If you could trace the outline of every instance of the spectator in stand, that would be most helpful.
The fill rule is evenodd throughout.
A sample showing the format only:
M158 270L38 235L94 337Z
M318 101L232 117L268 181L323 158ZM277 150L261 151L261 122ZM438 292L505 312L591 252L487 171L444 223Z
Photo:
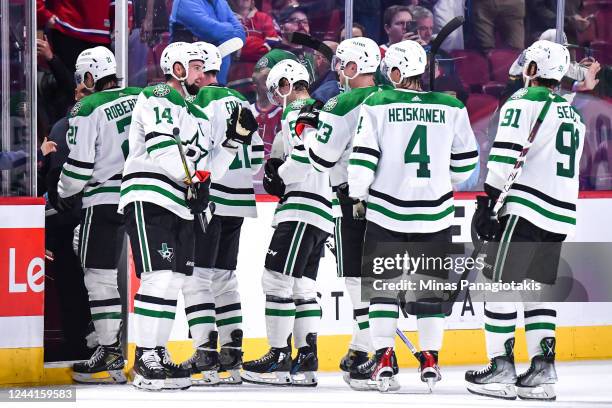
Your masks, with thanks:
M234 55L234 61L231 66L228 78L228 86L237 90L246 96L249 100L253 100L255 91L251 76L254 67L258 60L280 41L271 16L258 10L254 4L254 0L230 0L230 5L243 27L246 33L246 40L243 48Z
M434 22L433 21L433 13L428 9L421 6L411 6L410 9L414 20L417 24L416 28L419 36L418 42L423 46L426 52L428 52L430 47L430 43L432 39L433 33Z
M385 44L380 46L381 50L381 55L382 57L389 46L404 40L412 40L416 41L420 39L415 29L409 32L407 29L411 22L413 22L413 17L408 6L396 5L386 8L383 19L385 31L388 37L388 42Z
M352 33L352 37L350 38L361 37L366 37L366 30L364 26L358 23L353 22ZM345 27L343 24L340 29L339 35L339 39L338 44L346 39L346 32Z
M174 0L170 18L171 42L183 41L187 42L200 41L208 42L218 46L222 43L233 38L239 38L244 42L246 38L244 29L225 0ZM228 55L224 58L217 80L222 85L226 85L232 57Z
M523 50L525 45L525 29L524 25L525 11L525 0L478 0L472 2L473 29L478 48L485 53L496 47L496 31L503 37L504 46L513 48Z
M538 36L544 31L556 27L556 18L557 0L531 0L526 3L527 42L530 43L537 40ZM569 35L570 42L575 43L577 33L585 31L590 27L592 20L592 16L583 17L580 13L582 6L582 0L566 0L565 5L565 30Z
M449 21L458 16L464 16L465 12L465 0L437 0L433 6L432 9L434 17L434 32L438 33ZM441 49L447 52L458 49L464 49L464 45L463 26L457 29L450 34L441 45Z
M306 8L299 6L291 6L283 9L278 13L278 20L281 36L281 42L276 48L291 52L296 55L298 59L307 69L313 80L315 80L314 61L314 56L312 52L303 47L290 42L291 33L300 32L310 34L310 27Z
M333 97L338 95L340 93L339 78L335 68L331 66L331 62L319 52L315 50L315 70L318 78L310 87L309 92L312 98L324 102L326 102ZM324 41L325 44L331 48L335 54L338 44L338 43L330 41Z
M38 28L48 30L49 39L56 54L68 69L73 73L77 57L83 50L100 45L110 47L112 26L111 21L111 0L36 0Z

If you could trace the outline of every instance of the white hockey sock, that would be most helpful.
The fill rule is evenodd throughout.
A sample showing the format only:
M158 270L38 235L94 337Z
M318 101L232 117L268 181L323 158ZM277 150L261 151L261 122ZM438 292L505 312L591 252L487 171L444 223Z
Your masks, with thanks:
M352 277L345 278L345 283L353 308L353 315L354 319L353 326L353 334L349 348L354 350L366 352L372 351L372 343L370 335L369 322L368 316L369 310L369 302L363 302L361 298L361 279Z
M321 309L316 299L295 299L296 313L293 328L293 334L294 344L296 348L299 348L307 346L306 337L309 333L318 333L318 330L321 317Z
M117 269L106 269L84 268L84 282L88 292L91 314L99 344L104 345L110 345L115 343L120 338L119 333L122 315L121 299L117 287Z
M167 308L165 313L172 314L172 318L163 319L160 323L160 329L158 333L157 346L165 347L170 337L170 336L174 322L175 312L176 314L177 299L185 278L186 276L180 273L173 273L172 279L166 289L165 298Z
M552 304L547 302L524 302L524 314L527 348L529 357L531 360L534 356L544 354L540 344L542 338L551 337L555 338L556 318L556 311L552 308Z
M497 356L507 355L504 345L508 339L515 337L515 330L517 315L515 303L509 302L487 302L484 307L485 319L485 334L488 357L491 359Z
M398 302L394 299L375 298L371 300L369 308L369 317L370 333L374 349L378 350L382 348L394 347L396 334L397 322L399 315Z
M185 303L185 311L194 346L197 347L209 341L210 333L215 330L215 303L211 287L211 282L213 270L208 268L194 267L192 276L186 277L183 283L182 291Z
M219 333L219 342L221 346L232 342L231 333L235 330L242 329L242 316L240 295L238 291L238 284L235 271L231 270L224 270L215 268L212 283L212 290L214 297L217 329Z
M443 340L444 332L445 316L443 315L417 315L417 325L420 349L424 351L438 351L441 349Z
M173 272L169 270L143 272L141 276L141 283L134 300L134 320L135 342L138 347L153 348L157 346L164 320L174 320L175 314L176 303L169 305L165 298L167 289L171 283L173 278Z
M287 340L292 330L295 314L295 307L294 300L291 298L294 278L279 273L265 269L262 278L262 285L266 300L265 316L267 337L271 347L280 348L287 346Z

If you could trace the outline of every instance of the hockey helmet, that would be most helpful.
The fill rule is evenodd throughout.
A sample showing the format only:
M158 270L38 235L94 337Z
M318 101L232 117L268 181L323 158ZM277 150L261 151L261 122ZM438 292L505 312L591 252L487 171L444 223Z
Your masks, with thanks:
M188 77L189 63L191 61L198 60L203 61L204 57L199 48L191 44L183 42L176 42L168 45L164 50L161 56L160 65L162 72L166 75L170 75L179 81L183 81ZM180 63L185 69L185 75L181 78L177 77L174 73L173 67L175 63Z
M107 48L102 46L98 46L96 47L87 49L81 52L77 58L75 66L75 78L78 83L83 83L86 73L90 73L94 81L94 84L100 79L110 75L116 75L117 71L116 66L116 62L114 54Z
M300 81L305 81L310 85L310 77L307 70L300 62L289 59L285 59L274 65L268 74L266 81L266 87L268 91L268 98L272 103L277 104L274 100L274 95L278 95L284 99L292 92L294 84ZM280 82L284 78L289 82L290 88L289 92L286 94L282 94L279 92Z
M525 61L523 73L524 77L529 80L535 78L552 79L560 81L566 73L569 68L570 62L570 55L568 49L563 45L553 42L545 40L538 40L531 45L525 52ZM537 69L535 75L529 75L528 72L531 61L536 64Z
M364 37L355 37L357 38L346 39L340 43L336 51L336 58L340 61L342 70L350 62L354 62L357 66L357 74L370 73L375 73L381 63L381 55L379 46L371 39Z
M197 47L202 54L204 65L204 72L213 71L219 71L221 67L222 62L222 58L218 49L215 45L206 42L200 41L192 44Z
M391 45L386 52L382 64L382 71L391 81L391 72L396 67L400 72L401 77L399 82L406 78L423 74L427 64L427 58L424 48L418 43L411 40L407 40Z

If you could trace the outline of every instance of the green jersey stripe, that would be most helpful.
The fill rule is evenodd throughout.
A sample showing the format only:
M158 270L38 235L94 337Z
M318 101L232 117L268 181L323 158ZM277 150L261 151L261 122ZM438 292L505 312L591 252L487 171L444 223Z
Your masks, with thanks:
M417 319L428 318L445 318L445 314L423 314L421 315L417 315L416 317Z
M495 333L513 333L515 330L515 325L509 326L499 326L491 325L486 323L485 326L485 331L487 331Z
M364 330L369 328L369 321L364 321L366 322L362 322L358 323L358 326L360 330Z
M349 162L350 165L357 165L365 167L371 169L372 171L376 171L377 165L377 164L370 162L366 160L358 159L350 159Z
M296 320L297 318L314 317L320 317L322 314L320 309L316 309L318 310L309 310L296 312L295 316Z
M93 176L91 175L84 175L80 174L67 170L64 168L63 167L62 172L63 174L69 177L80 180L88 180Z
M310 164L310 162L308 158L295 155L296 154L292 154L291 157L292 159L301 163Z
M553 323L545 322L540 322L538 323L533 323L527 324L525 325L525 329L526 331L537 330L555 330L557 326Z
M333 222L333 216L324 210L317 207L305 204L297 203L288 203L281 205L283 206L276 211L277 214L282 211L291 210L307 211L318 215L322 217L328 221Z
M189 319L188 322L189 327L191 327L200 324L214 324L215 322L215 317L213 316L200 316L202 317L192 318L194 319Z
M378 212L387 217L400 221L437 221L445 217L454 213L454 205L452 205L440 212L431 214L400 214L390 210L378 204L374 203L367 203L367 209Z
M297 310L293 309L283 310L266 308L265 310L265 314L266 316L287 317L295 316Z
M119 187L121 186L108 186L106 187L101 187L93 189L88 191L83 194L84 197L88 197L96 194L103 193L120 193L121 188Z
M256 205L256 201L254 200L243 200L229 199L217 196L211 195L210 196L210 201L219 204L230 206L248 206L255 207Z
M168 140L156 144L147 148L147 152L150 154L155 150L165 148L174 145L176 145L176 141L172 140Z
M217 327L226 326L226 325L242 323L243 319L242 316L236 316L230 318L217 320L216 323Z
M134 313L137 314L144 316L158 318L162 318L173 319L175 318L175 314L174 312L162 311L158 311L152 310L136 307L134 307Z
M509 164L514 165L518 159L507 156L499 155L490 155L489 157L489 161L491 161Z
M186 203L185 200L180 198L168 191L159 186L151 185L133 184L121 190L121 196L125 195L132 191L149 191L153 192L158 193L168 198L178 204L186 207Z
M369 319L376 318L395 318L395 319L399 318L399 312L395 311L388 311L382 310L380 311L373 311L369 312L369 316L368 314Z
M553 220L570 224L575 225L576 223L576 218L554 213L538 205L531 201L521 197L515 196L508 196L506 199L506 203L515 203L523 205L528 207L532 209L545 217Z
M463 166L450 166L450 170L454 172L467 172L472 170L475 169L477 164L475 162L474 164Z

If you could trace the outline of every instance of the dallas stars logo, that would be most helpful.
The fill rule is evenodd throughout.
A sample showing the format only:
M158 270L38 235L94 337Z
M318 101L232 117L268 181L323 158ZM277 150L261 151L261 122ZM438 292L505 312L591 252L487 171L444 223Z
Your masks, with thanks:
M167 243L162 243L162 247L161 248L158 252L161 256L163 260L167 260L167 261L171 262L174 256L174 252L173 248L168 247Z
M325 105L323 106L323 110L329 112L333 110L333 109L337 104L337 97L332 97L334 98L329 99Z
M164 84L159 84L155 86L153 90L153 94L157 97L163 97L170 93L170 88L168 85Z
M514 100L522 98L528 91L526 88L522 88L518 90L511 96L511 99Z
M75 117L78 113L82 105L80 101L78 101L73 107L70 112L71 117Z

